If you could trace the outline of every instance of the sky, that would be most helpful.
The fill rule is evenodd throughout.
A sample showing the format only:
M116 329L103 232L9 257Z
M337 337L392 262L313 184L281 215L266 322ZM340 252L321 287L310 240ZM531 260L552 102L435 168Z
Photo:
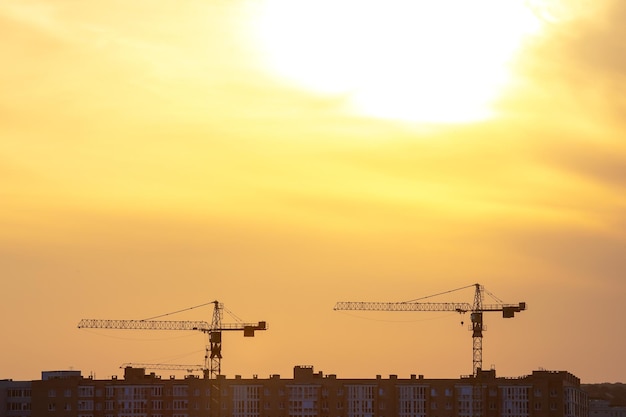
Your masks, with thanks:
M225 305L224 322L267 320L270 328L250 339L236 333L224 334L222 372L226 377L279 374L288 379L297 364L343 378L422 374L427 378L454 378L472 373L472 344L467 315L441 312L334 312L336 301L408 301L479 283L506 303L527 302L527 310L506 321L497 313L484 313L483 368L494 367L499 376L522 376L538 369L569 371L586 383L626 381L626 337L621 309L626 293L626 43L626 2L619 0L561 0L445 2L264 0L140 1L9 0L0 4L0 269L2 278L0 379L39 380L41 371L71 369L102 379L123 374L122 363L202 364L206 340L202 333L77 329L82 318L141 319L181 310L172 320L211 320L212 306L188 308L218 300ZM472 287L428 299L441 302L473 302Z

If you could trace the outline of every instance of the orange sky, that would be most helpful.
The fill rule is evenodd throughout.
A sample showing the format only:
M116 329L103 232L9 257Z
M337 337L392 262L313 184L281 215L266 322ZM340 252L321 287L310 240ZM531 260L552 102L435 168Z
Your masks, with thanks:
M80 318L141 319L218 299L244 321L266 320L271 328L254 339L224 335L223 374L290 376L293 365L309 365L340 377L423 374L430 379L472 373L471 333L459 323L470 318L446 313L344 313L332 311L335 301L404 301L480 282L505 302L527 301L528 310L508 321L487 313L483 366L495 366L499 376L520 376L537 369L568 370L586 382L625 381L626 337L620 307L626 294L626 196L626 69L625 30L626 4L620 0L587 1L532 0L538 26L506 63L510 76L490 103L489 116L475 120L427 121L417 109L408 121L350 105L359 94L340 85L335 91L321 91L272 67L255 31L268 0L160 2L5 1L0 7L0 202L0 262L2 278L0 378L39 379L41 370L76 369L107 379L125 362L201 363L205 339L196 334L78 330ZM455 40L470 36L438 13L443 25L427 44L436 51L456 58ZM323 43L316 61L305 54L311 74L333 73L332 68L352 63L349 53L325 60ZM442 91L484 61L451 65L430 83ZM332 17L344 27L376 25L382 35L393 23L359 21L357 14ZM175 319L211 320L210 306L182 314ZM366 79L381 91L395 77L393 72ZM472 302L472 289L438 300ZM416 44L410 39L396 38L394 45L405 54ZM489 49L476 49L475 56L489 56Z

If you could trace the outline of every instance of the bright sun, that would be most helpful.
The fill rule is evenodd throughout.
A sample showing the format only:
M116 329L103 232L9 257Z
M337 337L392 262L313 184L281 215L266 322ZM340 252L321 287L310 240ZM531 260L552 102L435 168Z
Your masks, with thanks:
M510 73L509 64L525 38L539 28L538 20L525 5L524 0L264 0L255 35L266 64L274 74L291 83L319 94L338 95L346 97L352 111L373 117L432 123L464 122L488 118L491 114L491 105L508 81Z

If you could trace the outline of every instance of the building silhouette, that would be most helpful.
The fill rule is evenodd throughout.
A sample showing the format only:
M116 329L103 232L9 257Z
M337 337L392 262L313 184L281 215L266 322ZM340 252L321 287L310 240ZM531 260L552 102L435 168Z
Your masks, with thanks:
M123 379L115 377L104 381L82 376L80 371L42 371L42 379L33 381L0 381L0 417L201 417L205 416L234 417L467 417L473 416L496 417L529 417L538 416L589 417L589 401L577 377L566 371L533 371L530 375L513 378L496 377L495 370L481 370L477 377L469 376L456 379L428 379L420 375L412 375L406 379L392 374L385 378L379 375L372 379L344 379L314 371L313 366L295 366L292 378L286 379L274 374L265 379L220 376L215 380L192 375L181 378L163 378L142 368L125 367Z

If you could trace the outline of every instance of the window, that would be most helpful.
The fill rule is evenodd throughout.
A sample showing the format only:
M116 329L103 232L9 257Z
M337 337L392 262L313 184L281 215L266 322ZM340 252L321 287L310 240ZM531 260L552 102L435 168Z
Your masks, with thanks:
M423 386L407 385L397 385L397 417L411 417L426 416L426 399L427 387Z
M232 386L232 405L233 409L231 415L233 417L246 417L259 416L259 410L261 402L260 399L261 386L241 385Z
M27 411L30 409L29 406L31 404L27 403L9 402L6 407L7 411Z
M31 390L27 389L9 389L5 392L7 392L7 397L12 398L16 398L31 397Z
M173 388L173 395L176 397L184 397L188 396L188 387L185 385L175 385Z
M293 416L310 416L317 415L319 396L319 386L301 385L292 385L288 387L288 396L289 400L288 405L288 415Z
M501 387L501 416L505 417L529 416L530 402L529 398L530 398L531 387L527 386L521 386L514 385L508 386Z
M79 386L78 389L78 396L81 397L93 397L94 395L95 388L92 386Z
M350 417L359 417L374 416L375 402L376 386L372 385L347 385L347 415Z
M187 400L174 400L173 403L173 409L176 410L185 410L188 408L188 404Z
M94 409L93 406L93 401L85 400L80 400L82 401L78 401L78 410L83 411L90 411Z

